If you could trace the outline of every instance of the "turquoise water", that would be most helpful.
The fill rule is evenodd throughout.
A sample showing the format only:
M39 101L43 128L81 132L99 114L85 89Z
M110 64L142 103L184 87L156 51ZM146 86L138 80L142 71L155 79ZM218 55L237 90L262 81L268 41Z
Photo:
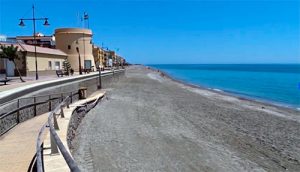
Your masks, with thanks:
M221 90L223 91L232 93L241 96L258 100L262 100L277 104L296 108L300 109L300 64L229 64L222 64L214 65L210 64L206 65L202 64L194 64L192 65L149 65L149 66L162 70L174 78L193 84L213 89Z

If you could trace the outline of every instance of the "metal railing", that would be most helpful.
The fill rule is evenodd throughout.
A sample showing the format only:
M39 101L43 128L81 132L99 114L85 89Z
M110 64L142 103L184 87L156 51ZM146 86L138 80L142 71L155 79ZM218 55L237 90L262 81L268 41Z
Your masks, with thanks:
M42 126L38 135L36 146L36 150L37 150L36 154L36 158L37 166L36 164L37 170L38 172L42 172L44 171L43 158L42 159L43 155L42 153L43 149L43 142L41 139L42 135L44 132L47 126L48 126L50 131L51 149L52 151L55 150L55 153L58 153L57 148L58 147L68 165L70 169L70 170L75 172L80 171L76 163L72 157L64 146L61 140L55 130L55 129L57 125L56 112L61 111L61 116L63 113L62 108L67 105L70 98L69 96L63 100L54 110L49 113L48 121Z
M47 128L49 128L50 134L51 150L51 154L54 154L59 153L58 148L69 168L72 172L76 172L80 171L77 164L69 153L56 132L59 128L57 121L57 117L56 116L60 114L63 119L64 117L63 108L65 107L69 108L70 100L70 96L67 96L53 111L49 112L49 116L47 121L41 128L38 135L36 143L36 155L34 156L32 161L29 167L28 171L31 171L44 172L44 164L43 157L44 143L42 139L42 137ZM87 102L83 105L78 106L73 110L76 111L84 111L85 113L89 112L92 108L94 108L102 97L99 97L95 100L93 100L89 102ZM58 114L59 110L61 112Z
M0 123L1 125L0 136L2 135L18 124L26 120L34 117L48 112L52 110L55 105L56 104L62 101L66 96L70 97L70 101L72 102L78 94L78 91L73 91L71 92L57 93L55 94L43 95L31 97L26 97L13 100L5 103L0 106L2 112L0 114ZM5 112L5 108L8 108L7 112L3 113L4 110Z

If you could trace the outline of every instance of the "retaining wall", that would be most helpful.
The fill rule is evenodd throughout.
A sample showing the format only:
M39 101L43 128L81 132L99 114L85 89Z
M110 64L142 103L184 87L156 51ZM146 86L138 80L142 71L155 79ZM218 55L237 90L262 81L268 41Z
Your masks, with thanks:
M83 78L79 80L75 80L64 83L59 82L54 86L43 88L37 91L33 91L30 93L26 94L26 96L20 97L19 101L16 100L1 106L0 109L0 135L1 135L20 122L22 122L34 117L36 115L40 115L49 112L49 110L54 109L62 100L64 98L70 95L71 92L76 93L80 87L87 87L87 96L91 95L94 92L99 88L97 88L99 77L96 75L92 77ZM123 76L125 71L117 71L113 73L102 74L102 88L109 88L112 83L118 80L118 78ZM48 103L41 104L34 107L29 107L9 115L5 117L5 114L18 108L24 106L31 104L35 102L44 102L48 100ZM78 100L78 95L73 95L73 101ZM49 100L49 95L51 95L50 98L54 100Z
M76 136L76 131L80 124L83 119L93 107L89 107L91 106L93 102L89 102L85 107L78 107L73 110L70 121L68 126L67 137L67 142L68 146L71 151L74 147L73 140ZM122 79L124 79L123 74L124 76L124 71L123 73L115 74L114 77L110 77L104 78L104 83L103 87L106 88L112 88L113 85ZM101 101L100 99L99 101ZM97 103L99 103L98 101Z

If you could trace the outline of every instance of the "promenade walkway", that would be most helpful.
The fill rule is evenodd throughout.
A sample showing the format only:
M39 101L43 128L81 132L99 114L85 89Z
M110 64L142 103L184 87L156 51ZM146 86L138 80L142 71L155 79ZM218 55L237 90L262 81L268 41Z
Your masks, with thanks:
M74 78L82 77L92 75L96 75L99 73L97 72L91 72L88 74L82 74L84 75L75 74L72 76L57 77L56 75L42 76L40 76L39 80L35 80L34 78L30 77L24 77L24 80L27 82L22 82L19 80L20 79L15 77L6 85L1 85L0 83L0 92L6 91L4 92L6 92L10 90L14 90L14 89L26 86L35 85L38 83L47 83L53 81L66 80ZM102 71L102 74L104 74L112 71L110 71L110 70L108 71Z
M67 77L53 78L43 79L36 81L30 81L23 83L14 83L10 85L5 85L0 86L0 104L1 104L16 98L16 97L20 97L37 90L57 85L71 82L89 78L97 77L99 73L97 72L90 72L92 73L82 75L66 76ZM102 76L114 72L110 70L108 71L103 71L101 72ZM116 72L120 70L115 70Z
M41 115L21 123L16 126L2 136L0 138L0 172L16 172L27 171L29 165L36 152L36 141L38 133L42 125L47 121L48 113Z
M36 141L38 133L43 124L47 121L48 113L47 113L31 119L19 124L9 131L0 137L0 172L12 172L27 171L30 163L36 152ZM57 132L64 144L67 149L66 133L67 135L68 124L73 111L76 107L76 106L100 97L104 95L104 91L97 91L90 96L86 99L78 101L70 105L70 109L64 108L65 118L58 118L58 123L60 128ZM53 155L50 154L50 149L47 149L44 151L45 155L45 167L46 171L69 171L68 167L61 154ZM45 141L45 148L50 147L50 139L49 132L44 133Z
M20 77L9 77L9 79L13 79L11 81L6 84L8 85L4 85L0 83L0 92L6 92L10 90L12 91L15 89L31 85L35 85L39 83L45 83L53 81L66 80L74 78L82 77L92 75L96 75L100 72L96 71L95 72L91 72L87 74L79 75L79 73L77 72L73 73L75 74L71 76L57 77L57 75L53 75L41 76L40 75L39 80L35 80L35 77L23 77L23 79L27 82L21 82L19 78ZM101 71L102 74L106 74L107 73L112 72L112 70L104 70L106 71ZM117 69L114 71L118 71Z
M21 82L19 78L20 77L7 77L12 80L8 82L7 85L4 85L0 83L0 92L5 91L16 88L21 87L23 86L32 84L46 81L60 79L55 75L50 75L46 76L41 76L40 75L39 80L35 80L35 78L31 77L23 77L23 79L27 82ZM76 75L72 76L70 77L73 77L78 76Z

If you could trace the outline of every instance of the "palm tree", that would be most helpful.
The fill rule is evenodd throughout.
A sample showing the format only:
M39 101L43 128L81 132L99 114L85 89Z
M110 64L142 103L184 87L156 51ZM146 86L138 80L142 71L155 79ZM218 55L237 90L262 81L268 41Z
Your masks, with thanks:
M24 82L25 82L22 77L20 72L16 64L16 60L19 60L21 55L20 56L20 52L18 50L18 46L14 47L13 45L7 46L5 46L1 45L0 49L2 49L2 53L0 54L0 58L8 59L8 60L13 62L17 71L21 81Z
M65 74L69 76L70 71L71 67L71 64L69 62L67 58L66 58L63 63L63 69Z

